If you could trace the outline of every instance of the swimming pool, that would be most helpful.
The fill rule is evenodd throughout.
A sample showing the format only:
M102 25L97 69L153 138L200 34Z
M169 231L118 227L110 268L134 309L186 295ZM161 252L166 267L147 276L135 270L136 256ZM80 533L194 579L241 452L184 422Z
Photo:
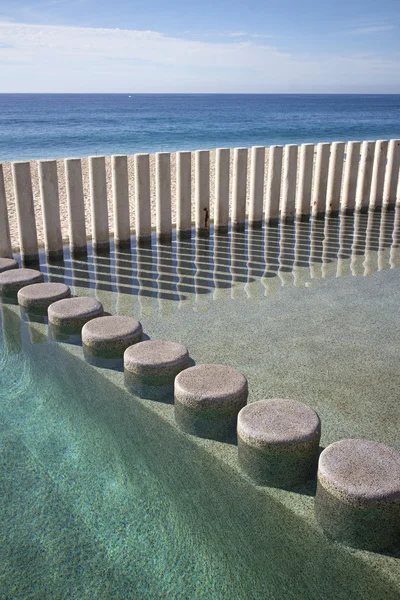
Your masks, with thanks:
M175 427L172 405L131 397L124 389L122 372L91 367L83 361L81 346L48 341L46 325L21 320L17 306L1 307L1 377L3 519L6 543L1 545L2 582L5 598L265 598L269 599L398 598L400 587L400 556L355 551L326 539L316 524L313 512L313 485L291 492L254 486L239 472L236 446L187 436ZM195 362L222 362L241 370L249 380L250 401L266 397L293 397L314 407L322 418L322 446L345 437L362 437L400 448L399 360L400 296L396 221L394 215L372 215L284 227L278 229L182 242L110 255L41 266L50 280L65 280L77 295L96 295L109 313L136 315L150 337L186 343Z

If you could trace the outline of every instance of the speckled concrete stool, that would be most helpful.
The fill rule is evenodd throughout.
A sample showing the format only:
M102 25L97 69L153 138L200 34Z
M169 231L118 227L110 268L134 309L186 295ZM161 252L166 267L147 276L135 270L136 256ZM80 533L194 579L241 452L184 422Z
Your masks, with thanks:
M238 416L237 434L238 438L238 459L242 469L256 484L287 489L292 489L307 482L310 478L316 475L318 462L321 427L320 419L315 411L305 404L289 399L268 399L251 403L242 409Z
M207 438L226 441L235 438L237 415L246 404L248 395L248 385L245 376L238 371L228 366L212 364L205 364L191 367L176 376L174 393L175 399L175 419L180 428L187 433Z
M336 442L327 447L321 454L319 462L317 491L315 501L316 517L322 528L329 536L350 546L373 551L378 551L400 547L400 452L380 443L356 439L349 439Z
M2 273L9 270L16 269L17 269L19 265L18 264L14 259L6 258L0 258L0 273Z
M182 344L161 340L150 340L141 342L130 347L124 352L124 362L125 384L128 390L141 397L167 402L173 402L174 379L180 372L188 367L189 361L189 354L187 348Z
M42 283L32 284L24 287L19 290L17 296L19 305L23 308L24 311L47 315L47 308L53 303L59 300L70 297L71 293L69 287L62 283Z
M126 316L102 316L89 321L82 327L82 341L85 358L90 362L99 366L102 366L101 360L118 360L122 361L125 350L132 345L141 341L143 332L141 323L132 317Z
M25 286L36 283L40 283L44 281L44 276L40 271L32 269L23 268L19 269L14 269L8 270L0 274L0 296L16 299L18 291Z
M52 329L52 333L56 339L59 334L64 335L75 335L80 334L83 326L90 320L103 314L103 306L99 301L91 297L74 297L60 300L50 305L48 309L48 319Z

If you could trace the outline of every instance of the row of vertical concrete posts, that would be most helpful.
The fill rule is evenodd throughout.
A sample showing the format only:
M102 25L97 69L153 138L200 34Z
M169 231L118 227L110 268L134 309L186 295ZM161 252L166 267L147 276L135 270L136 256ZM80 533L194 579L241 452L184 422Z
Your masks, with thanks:
M400 140L358 142L342 142L278 146L269 147L268 173L265 173L265 147L252 147L249 161L247 148L233 148L233 176L230 182L230 167L231 149L216 149L214 210L213 221L215 235L227 234L230 220L233 230L243 231L247 218L249 227L260 228L264 222L269 225L298 219L320 218L327 214L350 214L356 211L391 209L400 201L398 188L400 159ZM112 155L112 199L115 243L117 247L130 246L131 232L135 232L138 245L150 243L153 225L159 242L171 242L172 230L171 153L160 152L155 155L156 222L152 224L150 155L134 154L135 227L130 226L128 156ZM13 162L12 169L19 237L19 248L25 264L38 260L38 243L34 203L30 162ZM64 243L61 229L57 164L55 160L38 161L44 240L47 258L56 260L62 257ZM87 247L87 239L81 159L65 159L65 176L69 223L69 244L73 255L85 254ZM93 250L97 252L108 250L110 238L105 157L89 157L90 201ZM192 152L176 152L176 234L183 238L191 235L192 226ZM194 194L196 235L208 236L210 203L210 150L199 150L195 152ZM12 252L3 171L0 164L0 257L12 257ZM249 195L247 199L247 182L249 178Z

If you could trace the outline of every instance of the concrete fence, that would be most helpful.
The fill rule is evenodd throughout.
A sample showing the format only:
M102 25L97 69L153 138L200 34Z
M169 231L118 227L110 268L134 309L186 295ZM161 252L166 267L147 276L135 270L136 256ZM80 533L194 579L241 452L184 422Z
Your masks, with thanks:
M130 236L135 232L138 245L148 244L154 228L159 242L170 243L174 221L178 238L190 237L193 224L198 236L207 236L212 222L215 235L226 235L230 224L234 231L242 231L247 220L249 228L257 229L262 226L298 220L358 212L392 210L400 200L399 170L400 166L400 140L359 142L342 142L280 146L208 150L199 150L195 152L157 153L154 159L156 168L150 169L151 155L111 156L111 194L107 180L106 157L89 157L88 172L90 204L85 207L82 168L83 159L65 159L64 164L64 190L60 190L60 170L56 160L45 160L37 162L40 205L35 207L31 162L12 162L10 186L6 185L3 168L0 164L0 257L11 257L13 251L9 224L11 212L17 223L19 249L25 263L37 261L39 245L44 244L49 259L61 259L65 240L69 243L73 256L86 253L88 210L94 252L109 251L110 215L116 247L130 246ZM68 215L68 239L63 238L60 219L60 192L66 196ZM43 239L38 239L36 224L42 221ZM14 207L6 191L11 185L13 192ZM133 171L128 170L128 160L133 160ZM151 199L152 188L154 192L154 211Z

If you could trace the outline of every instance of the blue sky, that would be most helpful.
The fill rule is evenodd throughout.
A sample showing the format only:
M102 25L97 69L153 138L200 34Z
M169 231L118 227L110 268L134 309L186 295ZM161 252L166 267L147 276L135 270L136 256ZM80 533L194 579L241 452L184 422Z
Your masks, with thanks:
M0 0L0 92L175 92L368 93L400 93L400 0L318 0L261 0L245 2L236 0L203 0L197 3L186 0L116 0L109 2L94 0Z

